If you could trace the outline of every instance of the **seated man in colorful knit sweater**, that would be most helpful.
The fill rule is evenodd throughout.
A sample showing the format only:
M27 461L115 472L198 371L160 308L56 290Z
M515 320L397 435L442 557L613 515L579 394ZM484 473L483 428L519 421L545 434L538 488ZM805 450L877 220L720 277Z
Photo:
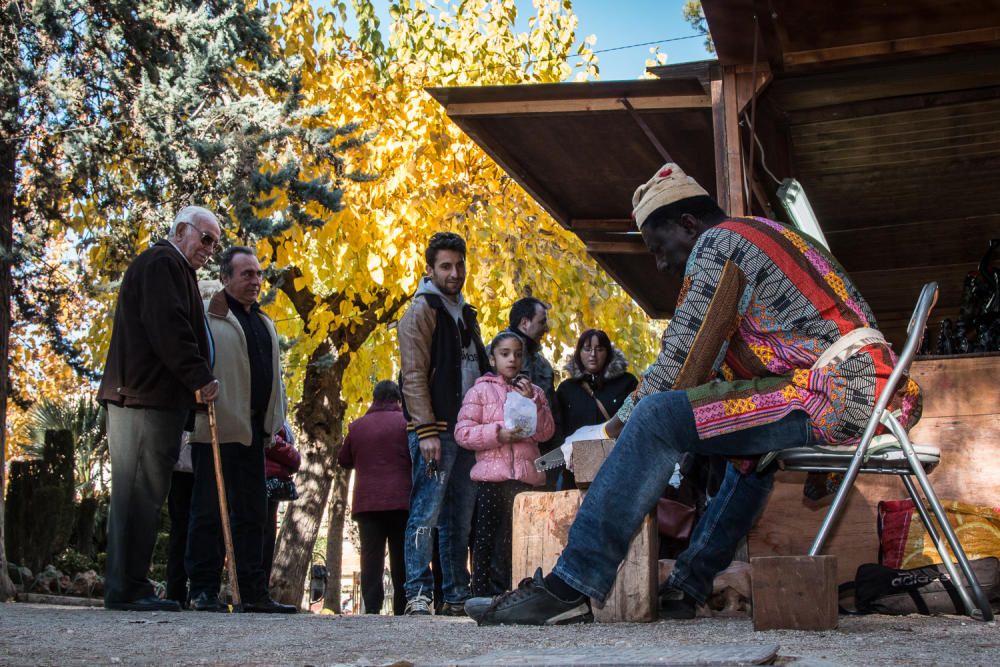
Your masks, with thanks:
M756 458L770 451L821 443L848 445L858 443L879 392L886 385L895 358L876 326L870 308L835 259L811 239L783 225L760 218L729 218L698 184L674 164L667 164L635 192L633 215L659 270L683 276L682 290L659 357L645 373L639 387L603 429L618 441L586 496L569 533L568 543L550 574L537 574L475 613L480 624L559 624L592 620L588 598L605 601L637 527L654 506L684 452L730 457L722 488L709 505L659 596L661 617L690 618L711 593L714 576L729 565L739 543L766 502L773 483L773 469L756 471ZM903 425L912 427L920 413L919 388L910 379L897 392L890 405L901 412Z

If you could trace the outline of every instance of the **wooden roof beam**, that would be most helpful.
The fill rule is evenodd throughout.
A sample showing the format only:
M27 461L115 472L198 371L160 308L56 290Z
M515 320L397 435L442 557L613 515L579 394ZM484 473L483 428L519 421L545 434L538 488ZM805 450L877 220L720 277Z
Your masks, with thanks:
M986 28L873 42L783 53L783 64L787 67L791 67L882 56L945 49L951 47L1000 41L1000 25Z
M453 118L481 116L495 116L579 112L624 111L621 101L622 95L612 97L559 100L516 100L496 102L449 103L446 108L448 115ZM674 109L707 108L711 106L711 98L707 95L672 95L668 96L629 97L629 101L636 110L667 110Z
M766 59L771 71L779 74L783 72L785 61L783 49L783 44L787 42L787 37L784 33L783 26L775 20L778 16L772 5L771 0L753 0L753 10L761 35L761 40ZM751 23L747 30L754 29Z
M601 254L647 254L648 251L640 236L633 240L609 241L595 241L585 243L586 250L592 254L596 253Z
M572 219L569 224L569 229L575 232L619 232L617 233L631 232L636 230L635 221L626 217L625 219Z
M962 52L897 61L872 63L805 76L788 77L771 82L768 94L774 101L777 108L784 112L794 112L850 103L887 100L908 95L935 94L1000 86L1000 48L967 53Z

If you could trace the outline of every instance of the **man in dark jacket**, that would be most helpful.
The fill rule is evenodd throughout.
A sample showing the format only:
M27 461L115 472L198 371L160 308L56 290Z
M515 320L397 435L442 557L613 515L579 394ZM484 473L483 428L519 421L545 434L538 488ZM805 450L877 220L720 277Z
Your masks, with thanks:
M525 297L513 303L509 318L509 330L519 334L525 339L527 346L522 372L537 386L542 389L550 406L555 409L554 371L550 363L541 353L540 341L549 330L548 313L549 307L539 299L532 297Z
M361 554L361 589L366 613L379 614L384 600L383 574L385 553L387 544L393 588L393 610L395 615L402 615L406 602L405 585L404 537L408 515L411 485L411 463L407 440L407 424L402 412L400 390L395 382L384 380L375 385L373 402L363 417L352 422L338 457L338 465L355 470L354 487L351 510L359 531Z
M476 460L473 452L458 447L452 434L465 392L489 368L474 309L460 295L466 276L464 240L456 234L444 232L433 235L425 252L426 273L410 306L398 325L404 407L409 424L408 444L413 465L413 486L405 542L407 614L429 615L434 581L429 567L433 552L433 530L437 528L443 579L444 615L464 615L464 602L469 596L468 548L476 490L469 473Z
M184 426L195 403L195 392L200 390L203 401L214 400L220 387L211 370L212 347L196 278L196 271L203 266L219 243L221 231L216 216L202 207L186 207L177 214L168 237L142 253L128 267L121 285L105 369L98 396L108 411L108 433L112 467L112 489L105 587L105 608L138 611L179 611L178 602L158 599L147 576L162 508L169 491L172 468L177 460Z

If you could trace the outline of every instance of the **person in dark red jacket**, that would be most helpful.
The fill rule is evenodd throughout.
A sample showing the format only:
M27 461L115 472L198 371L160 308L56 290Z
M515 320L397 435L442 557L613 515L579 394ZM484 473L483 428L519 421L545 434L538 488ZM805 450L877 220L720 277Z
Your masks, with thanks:
M361 588L366 613L379 614L384 600L383 574L385 549L388 542L390 569L393 586L393 609L395 615L402 615L406 604L405 591L404 535L408 517L411 486L411 461L407 442L406 421L401 410L401 394L397 383L386 380L378 383L374 389L373 402L363 417L351 423L338 459L339 466L355 469L352 515L358 526L361 544Z
M274 437L274 444L265 450L265 468L266 488L268 496L268 517L264 532L263 557L263 564L267 582L270 582L275 547L277 526L277 514L280 501L294 500L298 497L291 477L299 470L301 463L301 455L293 445L294 440L290 425L286 422Z

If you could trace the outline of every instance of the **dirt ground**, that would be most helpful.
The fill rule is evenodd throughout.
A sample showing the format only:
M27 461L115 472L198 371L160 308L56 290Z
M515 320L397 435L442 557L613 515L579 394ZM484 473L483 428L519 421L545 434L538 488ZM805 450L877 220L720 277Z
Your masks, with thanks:
M710 648L745 649L778 646L778 664L815 665L961 665L965 667L1000 665L1000 631L997 626L958 617L842 617L838 630L823 632L777 631L755 633L748 618L721 618L639 624L589 625L548 628L503 627L479 628L471 620L441 617L409 618L379 616L325 616L306 614L291 616L110 612L102 609L19 603L0 604L0 665L385 665L397 663L424 665L453 665L478 657L476 664L504 664L488 654L515 649L570 651L593 650L595 655L642 653L656 658L629 664L728 664L712 658ZM516 664L568 664L550 657ZM571 664L600 664L602 660L575 660ZM691 662L700 649L707 661Z

